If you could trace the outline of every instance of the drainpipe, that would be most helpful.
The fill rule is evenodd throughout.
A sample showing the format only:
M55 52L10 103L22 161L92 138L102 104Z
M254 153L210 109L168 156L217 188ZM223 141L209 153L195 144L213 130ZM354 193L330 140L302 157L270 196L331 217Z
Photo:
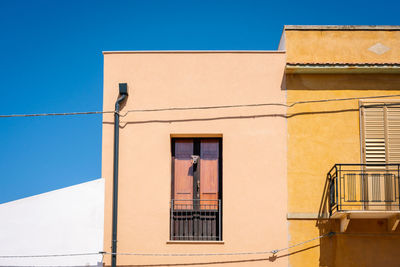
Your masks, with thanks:
M117 213L118 205L118 171L119 149L119 118L120 104L127 98L128 94L127 87L127 83L119 83L119 97L115 103L114 124L114 149L113 182L113 202L112 225L112 255L111 266L116 267L117 251L117 217L118 211Z

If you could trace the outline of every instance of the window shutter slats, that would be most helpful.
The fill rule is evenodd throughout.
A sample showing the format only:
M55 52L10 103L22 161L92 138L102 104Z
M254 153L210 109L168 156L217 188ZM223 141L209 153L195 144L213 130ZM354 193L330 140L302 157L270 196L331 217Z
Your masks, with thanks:
M387 107L387 137L388 153L387 157L388 159L388 163L399 163L400 161L400 108L398 107Z
M384 111L382 107L375 107L373 108L364 108L363 112L364 132L364 140L365 148L364 152L365 154L365 163L370 164L384 164L386 161L385 142Z
M367 105L363 105L362 110L363 135L364 149L363 148L364 156L364 163L371 164L400 163L400 106L381 102L379 103L368 103Z

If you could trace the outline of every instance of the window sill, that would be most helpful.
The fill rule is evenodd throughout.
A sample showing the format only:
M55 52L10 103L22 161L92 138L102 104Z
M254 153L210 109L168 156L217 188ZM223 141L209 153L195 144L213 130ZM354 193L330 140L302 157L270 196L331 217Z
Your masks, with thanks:
M209 241L203 240L205 241L199 240L178 240L176 241L167 241L166 244L217 244L221 245L225 243L224 241Z

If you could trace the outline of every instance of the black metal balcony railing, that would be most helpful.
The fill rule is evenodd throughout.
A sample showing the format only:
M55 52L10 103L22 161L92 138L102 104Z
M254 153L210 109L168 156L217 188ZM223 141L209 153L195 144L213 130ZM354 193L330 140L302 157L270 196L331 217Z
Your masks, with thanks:
M177 200L173 199L171 202L171 212L170 216L171 220L170 225L170 240L222 240L221 235L221 200L201 200L197 199L185 200Z
M329 186L328 191L330 215L336 212L347 211L400 211L399 192L399 184L400 164L335 164L327 175Z

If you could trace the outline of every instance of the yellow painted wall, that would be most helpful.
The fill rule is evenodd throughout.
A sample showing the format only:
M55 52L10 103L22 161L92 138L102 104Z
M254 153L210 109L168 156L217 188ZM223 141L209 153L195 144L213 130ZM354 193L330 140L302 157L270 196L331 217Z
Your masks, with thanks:
M281 106L252 107L138 113L131 113L121 118L120 144L118 239L118 252L159 253L221 253L267 251L287 246L287 233L286 210L287 205L286 180L286 133L285 108ZM131 109L144 109L264 103L285 103L285 91L281 89L284 75L285 55L281 52L242 52L238 53L198 52L144 52L140 53L105 53L104 58L104 110L113 110L118 92L118 82L128 82L129 98L121 113ZM223 138L223 242L181 242L169 243L169 207L171 187L171 135L186 135L192 136L217 135ZM287 256L271 260L268 255L182 257L118 256L118 264L134 266L164 266L161 264L179 264L200 263L207 266L287 266ZM103 139L102 176L106 180L104 250L110 252L111 240L111 220L113 153L113 114L105 114L103 118ZM106 265L110 265L110 256L105 258Z
M289 244L292 245L331 232L339 232L339 220L315 220L319 213L326 215L327 211L323 204L323 193L327 173L335 163L361 163L359 101L357 100L300 104L288 109L288 163L288 202ZM286 30L285 35L287 63L400 63L400 31L320 30ZM351 220L347 230L344 234L313 241L290 250L289 267L310 266L372 266L399 266L398 255L395 248L400 245L399 229L394 233L388 233L386 220L359 219ZM353 98L400 94L400 75L392 74L286 74L287 103L291 104L299 101L346 98ZM367 50L376 43L381 43L391 49L380 55ZM400 99L399 96L384 99Z
M357 100L349 101L299 105L288 110L288 213L297 216L304 214L314 218L319 212L327 173L335 163L360 163L360 136L358 104ZM359 246L360 240L376 240L377 237L362 238L357 236L347 237L340 236L321 241L316 241L292 250L292 253L306 248L303 252L293 254L289 259L291 266L381 266L379 259L364 261L363 252L374 253L375 246L371 247L366 242L363 246ZM288 103L304 100L312 100L383 95L388 94L400 94L400 89L395 91L383 90L288 90ZM334 223L327 224L324 228L320 229L317 224L317 220L289 220L289 244L295 244L332 231L339 231L338 225ZM380 247L380 255L386 257L392 257L392 265L384 266L397 266L396 257L392 252L386 255L386 251L391 250L393 246L400 245L400 235L396 238L386 238L378 237L379 241L385 247ZM383 221L367 220L371 222L356 222L352 219L351 224L359 226L353 228L354 233L376 232L372 228ZM387 229L387 221L383 220L384 225L383 229ZM370 227L361 227L366 223L373 225ZM357 252L349 253L349 247ZM321 80L321 88L323 88L323 80ZM311 248L314 244L320 246ZM345 256L349 260L342 260ZM336 258L330 254L336 254ZM353 263L358 261L358 265ZM375 85L379 88L379 84Z
M300 104L288 109L288 216L295 218L304 217L309 219L289 219L289 243L294 244L332 231L339 232L339 222L334 220L324 220L318 221L314 218L323 212L326 216L327 209L321 210L326 174L335 163L361 163L360 140L360 117L358 100ZM292 249L289 263L291 267L306 266L398 266L398 259L394 248L400 244L399 231L388 235L386 220L351 220L346 234L327 237ZM398 31L286 31L287 62L296 63L344 63L399 62L399 53L400 36ZM288 74L286 78L287 98L288 104L306 100L367 97L374 96L400 94L400 75L388 74ZM368 48L378 42L387 45L392 49L381 55L370 52Z
M289 220L289 226L290 240L289 244L295 244L310 239L310 236L315 237L334 230L337 234L332 236L310 242L294 248L289 251L289 266L293 267L301 266L352 267L399 266L398 259L398 248L400 244L400 230L393 233L387 233L387 220L364 220L360 219L351 221L345 233L339 233L339 221L335 220L323 221L319 223L315 220Z
M287 30L285 33L286 40L287 62L292 63L399 63L400 57L400 31L368 31L358 30L354 31L346 30L310 30L306 31L292 30ZM368 49L378 43L379 43L391 49L380 55L370 51Z
M293 215L306 214L314 217L318 214L322 200L326 174L335 163L361 163L360 148L359 104L357 100L298 105L288 110L288 212ZM297 253L290 257L290 263L292 267L296 266L397 266L397 256L393 251L393 246L400 245L400 236L394 237L370 236L365 238L355 235L326 238L322 241L315 241L304 246L305 252ZM296 81L310 79L315 86L319 77L309 75L309 77L289 77L287 82L288 90L287 99L288 103L306 100L312 100L374 96L383 95L400 94L400 87L395 90L379 90L381 86L386 87L390 85L377 82L370 84L377 90L347 90L345 85L337 84L337 90L326 90L324 80L320 78L320 89L302 90L296 90ZM333 222L321 229L317 225L317 220L289 220L290 244L298 243L331 231L339 231L338 225ZM347 230L356 233L375 233L377 225L383 225L381 231L387 234L386 220L381 221L373 220L351 220L353 227ZM366 260L363 254L372 255L378 252L380 256ZM380 257L384 257L387 262L387 265L381 265ZM380 245L370 246L371 242L376 240ZM350 75L348 79L359 79ZM320 246L311 248L313 244ZM399 99L398 96L391 99ZM376 80L380 80L378 76Z

